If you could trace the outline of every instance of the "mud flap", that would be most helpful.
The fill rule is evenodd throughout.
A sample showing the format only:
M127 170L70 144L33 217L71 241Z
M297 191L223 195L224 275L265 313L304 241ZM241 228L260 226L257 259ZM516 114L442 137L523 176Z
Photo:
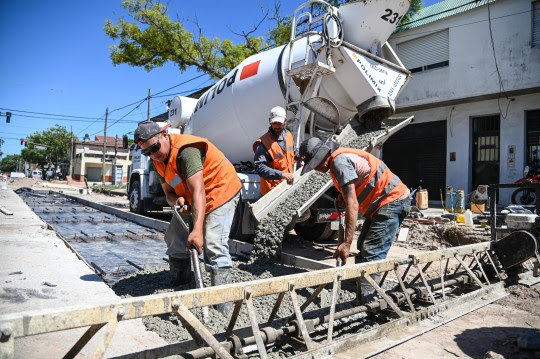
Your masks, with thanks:
M501 263L505 269L518 265L535 256L538 250L538 243L536 238L530 233L526 231L516 231L496 242L494 246L494 250L498 257Z

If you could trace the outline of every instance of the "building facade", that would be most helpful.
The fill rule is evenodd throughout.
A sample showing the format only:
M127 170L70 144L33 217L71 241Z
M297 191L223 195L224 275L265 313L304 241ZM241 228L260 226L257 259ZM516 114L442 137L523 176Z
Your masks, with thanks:
M415 121L391 138L384 146L383 159L411 187L421 186L428 189L430 200L440 200L440 191L449 186L469 193L481 184L512 183L523 177L523 168L538 163L540 151L540 1L522 0L447 0L421 10L408 24L404 24L388 39L406 68L412 72L412 78L396 101L397 115L415 115ZM499 204L510 204L512 189L499 192Z
M96 136L93 141L88 140L80 142L79 141L74 144L73 155L73 173L72 178L76 181L83 181L86 179L89 183L96 182L102 183L103 144L104 136ZM129 157L129 149L123 149L122 139L113 137L107 136L105 150L105 182L110 183L119 184L121 178L121 184L126 183L130 164Z

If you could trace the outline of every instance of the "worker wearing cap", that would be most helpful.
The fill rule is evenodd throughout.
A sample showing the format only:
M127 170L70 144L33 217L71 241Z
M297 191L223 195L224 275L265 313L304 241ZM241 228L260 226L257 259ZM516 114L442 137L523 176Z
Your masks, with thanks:
M205 138L182 134L168 134L156 122L146 121L139 124L135 132L135 142L141 147L143 155L150 156L158 173L161 177L162 187L165 193L167 201L171 206L178 205L185 211L191 210L193 224L189 235L184 231L174 215L165 235L170 261L170 267L177 285L190 283L192 276L189 255L190 247L195 247L200 255L204 251L205 264L209 267L213 285L230 283L232 262L228 248L229 234L238 200L241 184L233 166L219 149Z
M304 159L305 165L301 175L313 169L324 173L329 171L335 186L339 192L338 203L343 203L346 209L345 220L345 235L343 243L340 243L334 254L334 258L339 258L345 263L347 262L359 212L364 216L365 220L357 242L358 253L355 259L356 263L385 259L396 234L410 207L409 190L401 181L381 160L367 152L357 149L342 147L336 142L329 140L324 142L314 136L300 145L299 154ZM362 294L364 298L374 291L370 288L366 288L362 285Z
M253 150L255 154L254 159L255 170L260 177L261 188L261 194L264 195L284 180L291 185L294 179L293 173L295 156L293 135L285 128L286 124L286 112L283 107L277 106L271 109L269 118L270 126L267 132L254 142L253 146Z

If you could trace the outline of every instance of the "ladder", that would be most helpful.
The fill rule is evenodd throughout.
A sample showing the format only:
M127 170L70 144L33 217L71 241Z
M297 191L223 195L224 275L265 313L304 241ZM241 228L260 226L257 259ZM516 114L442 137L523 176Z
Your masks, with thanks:
M323 77L336 72L331 59L330 44L316 28L325 26L324 22L328 14L335 14L336 9L324 1L318 0L311 0L299 6L294 13L291 28L291 38L289 44L289 57L286 73L287 77L286 86L286 109L296 114L293 127L296 149L298 147L302 138L301 134L302 125L305 124L311 112L304 109L304 102L317 95ZM294 54L295 46L299 46L301 41L305 41L305 49L303 59L294 62ZM291 86L297 86L300 90L301 96L299 100L293 101L291 97ZM314 5L326 9L319 15L314 17L312 13ZM302 12L307 6L311 6L311 10ZM324 56L319 55L324 50Z

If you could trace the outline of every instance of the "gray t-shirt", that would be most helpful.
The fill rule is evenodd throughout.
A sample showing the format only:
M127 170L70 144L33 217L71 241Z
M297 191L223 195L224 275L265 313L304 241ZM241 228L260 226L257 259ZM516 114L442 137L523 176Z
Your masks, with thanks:
M364 181L369 176L370 170L369 164L367 160L359 155L346 153L342 153L335 158L332 164L332 169L338 183L341 188L352 181L357 181L355 180Z

